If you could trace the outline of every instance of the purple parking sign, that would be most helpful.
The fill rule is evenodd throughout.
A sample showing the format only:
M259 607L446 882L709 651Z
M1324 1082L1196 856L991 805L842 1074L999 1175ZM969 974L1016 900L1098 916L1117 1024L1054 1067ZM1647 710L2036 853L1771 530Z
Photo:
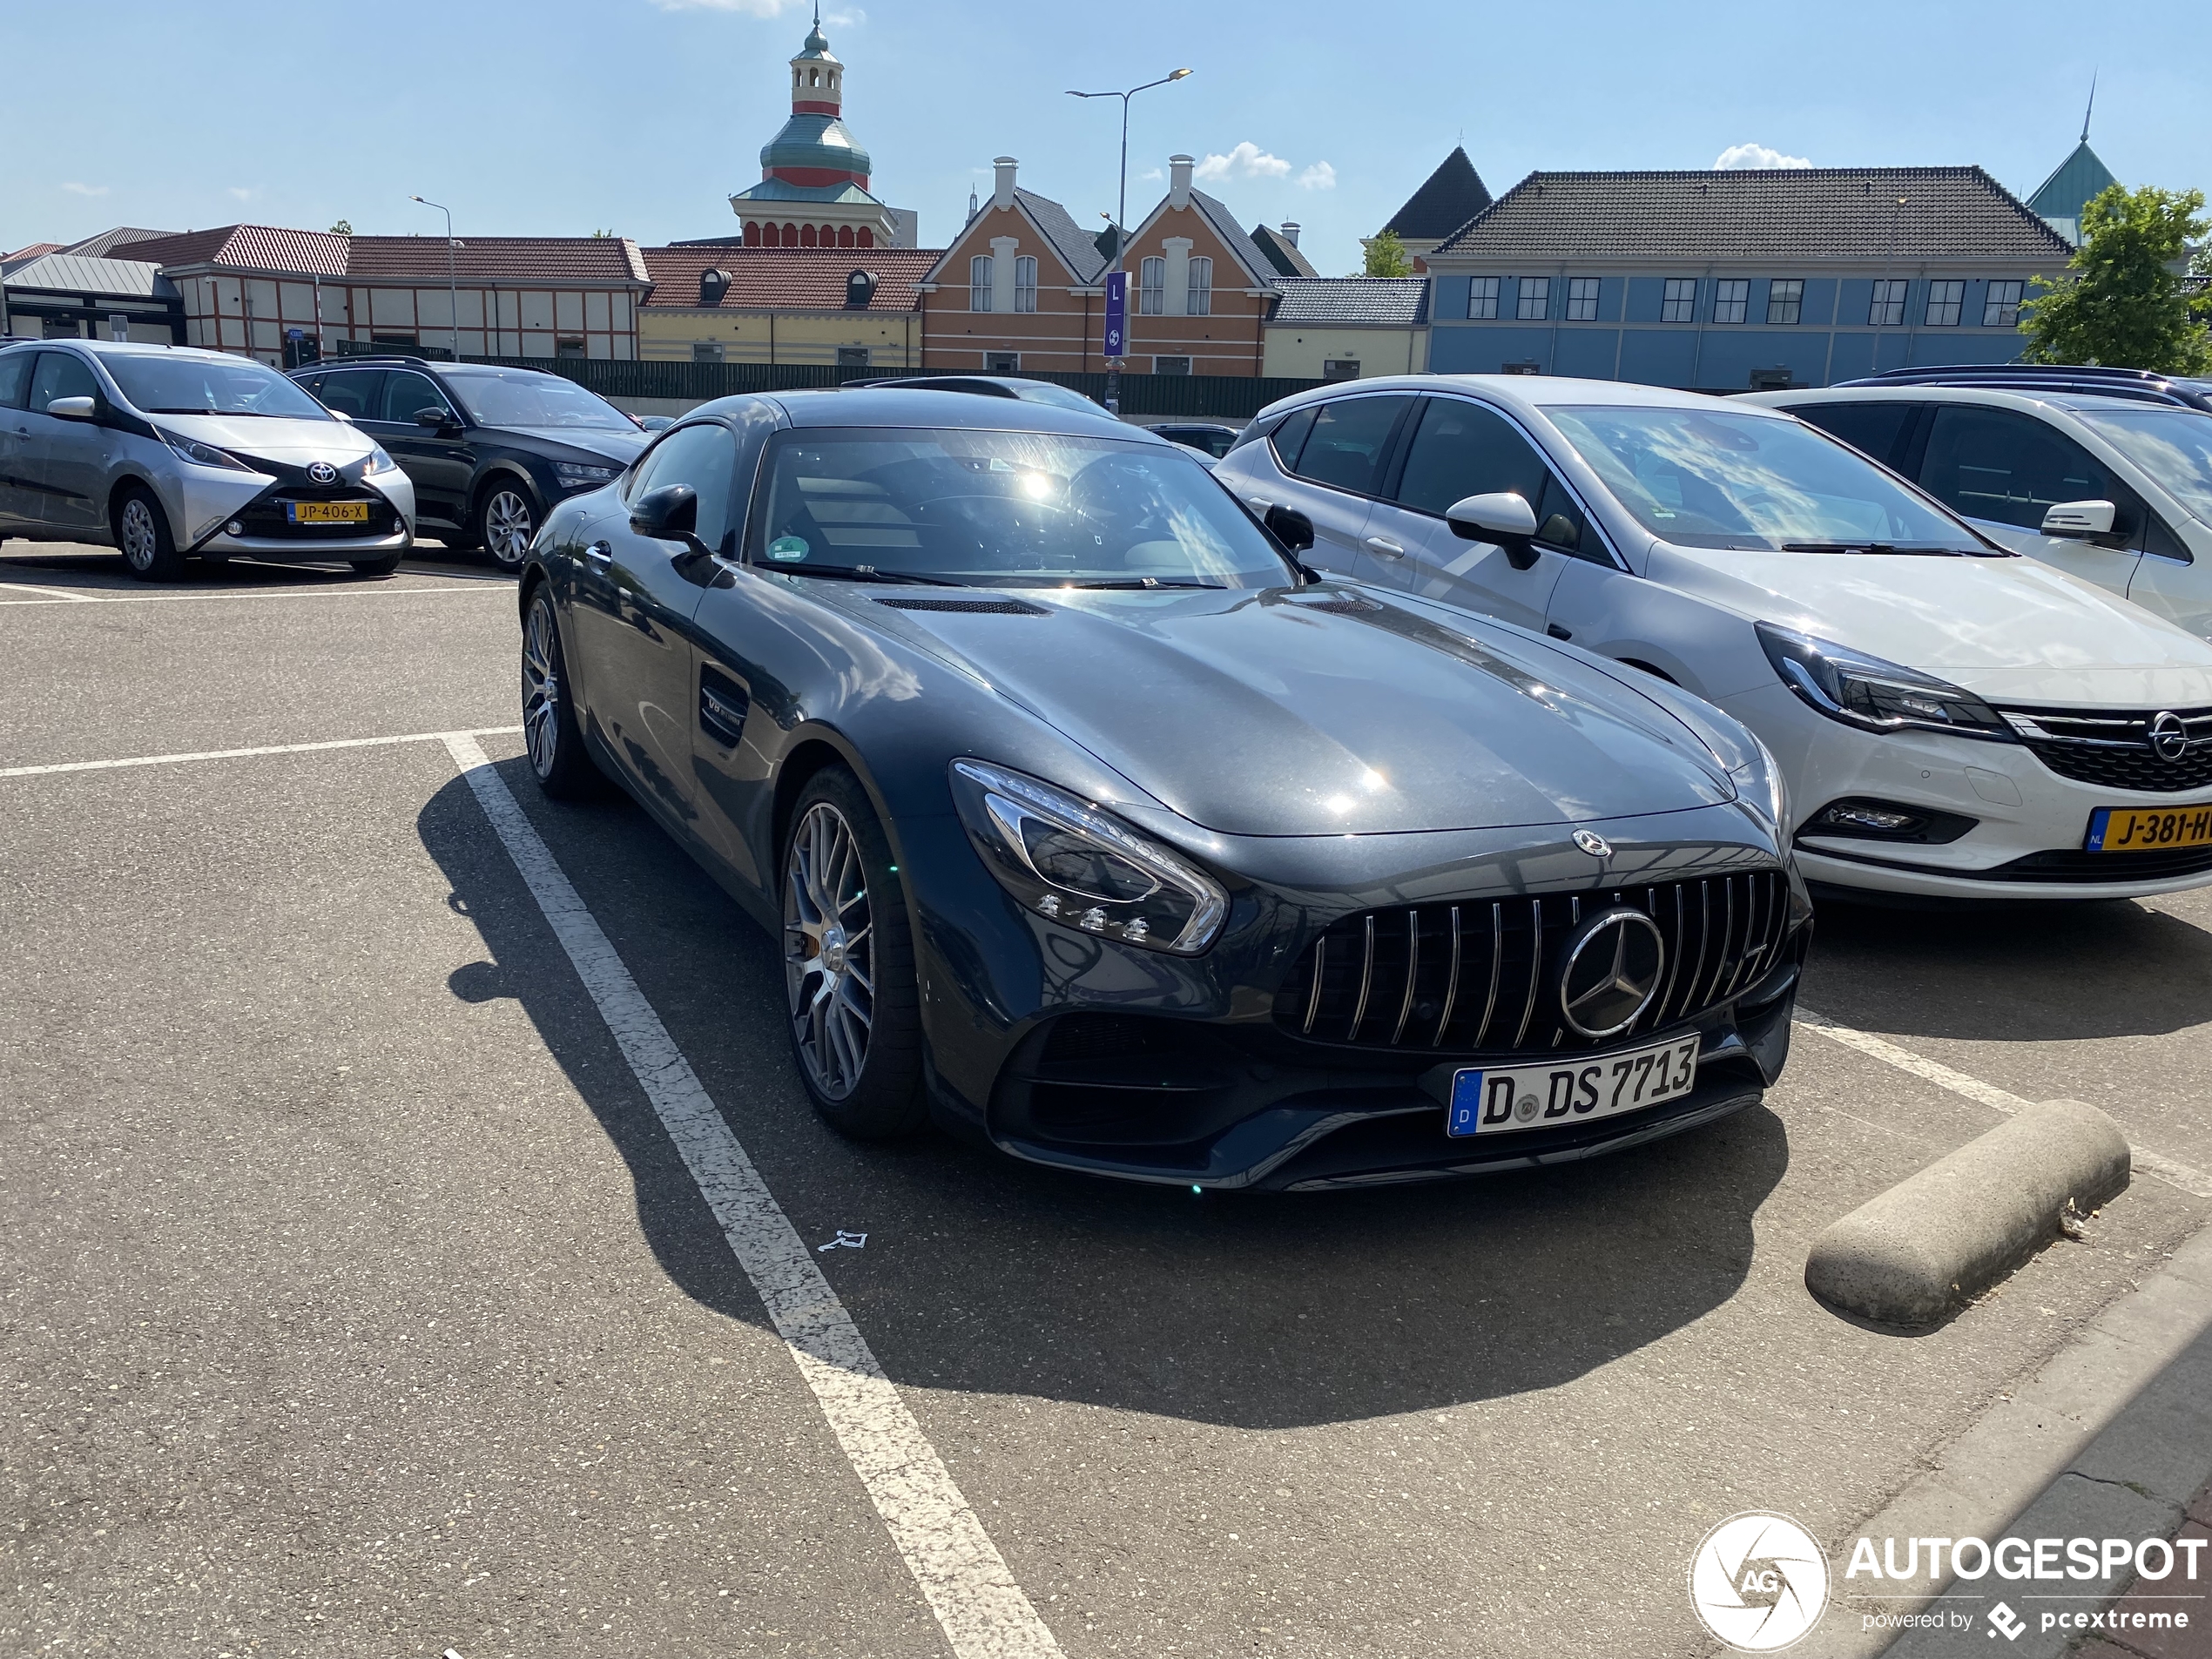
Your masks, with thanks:
M1110 359L1124 355L1125 339L1127 272L1116 270L1107 275L1104 314L1103 356Z

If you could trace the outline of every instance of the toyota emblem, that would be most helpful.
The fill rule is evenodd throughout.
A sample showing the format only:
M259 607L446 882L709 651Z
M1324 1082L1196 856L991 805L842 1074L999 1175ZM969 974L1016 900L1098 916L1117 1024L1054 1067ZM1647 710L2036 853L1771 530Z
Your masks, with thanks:
M337 469L327 462L319 461L311 464L307 469L308 479L319 485L328 485L335 482L339 475Z
M1578 829L1573 833L1572 840L1576 846L1591 856L1602 860L1610 857L1613 848L1604 838L1587 829Z
M2191 744L2184 724L2179 716L2171 711L2159 712L2149 724L2148 740L2151 747L2160 759L2168 762L2178 762L2185 757Z
M1585 1038L1600 1040L1623 1033L1645 1011L1659 990L1665 962L1665 941L1656 923L1642 911L1619 907L1594 917L1578 931L1566 953L1559 980L1559 1006L1568 1027Z

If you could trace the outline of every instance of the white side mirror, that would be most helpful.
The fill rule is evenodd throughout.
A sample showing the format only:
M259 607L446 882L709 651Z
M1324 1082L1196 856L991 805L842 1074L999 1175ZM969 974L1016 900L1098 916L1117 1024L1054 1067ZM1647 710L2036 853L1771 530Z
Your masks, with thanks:
M97 402L93 397L79 395L55 398L46 405L45 413L55 418L84 421L95 420L97 414Z
M1501 492L1468 496L1453 503L1445 515L1453 533L1460 539L1507 543L1532 539L1538 527L1530 504L1518 493Z
M2048 538L2086 539L2111 535L2115 517L2115 503L2106 500L2085 500L2055 504L2048 509L2041 522L2040 533Z

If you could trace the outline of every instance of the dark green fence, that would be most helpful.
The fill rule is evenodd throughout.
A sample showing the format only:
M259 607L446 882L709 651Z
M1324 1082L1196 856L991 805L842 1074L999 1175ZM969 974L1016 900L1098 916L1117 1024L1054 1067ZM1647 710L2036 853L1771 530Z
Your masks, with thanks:
M850 380L876 379L902 371L799 365L500 357L466 361L542 370L564 376L607 398L705 401L734 395L835 386ZM1278 398L1325 383L1316 380L1281 377L1257 378L1123 374L1121 378L1121 404L1123 413L1162 418L1198 418L1242 421ZM1023 378L1049 381L1103 401L1108 377L1103 374L1025 374Z

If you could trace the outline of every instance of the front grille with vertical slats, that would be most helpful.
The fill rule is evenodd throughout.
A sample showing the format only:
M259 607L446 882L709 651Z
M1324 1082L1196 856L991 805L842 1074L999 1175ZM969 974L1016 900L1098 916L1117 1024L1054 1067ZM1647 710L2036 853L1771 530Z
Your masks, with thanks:
M1777 869L1667 883L1570 894L1410 906L1362 913L1341 919L1310 946L1275 999L1273 1015L1278 1028L1312 1041L1414 1051L1501 1053L1575 1051L1597 1046L1566 1026L1558 1001L1557 970L1570 936L1586 917L1622 905L1642 911L1657 922L1665 947L1661 993L1629 1029L1606 1040L1608 1046L1696 1016L1757 982L1775 963L1788 933L1790 895L1786 876Z

